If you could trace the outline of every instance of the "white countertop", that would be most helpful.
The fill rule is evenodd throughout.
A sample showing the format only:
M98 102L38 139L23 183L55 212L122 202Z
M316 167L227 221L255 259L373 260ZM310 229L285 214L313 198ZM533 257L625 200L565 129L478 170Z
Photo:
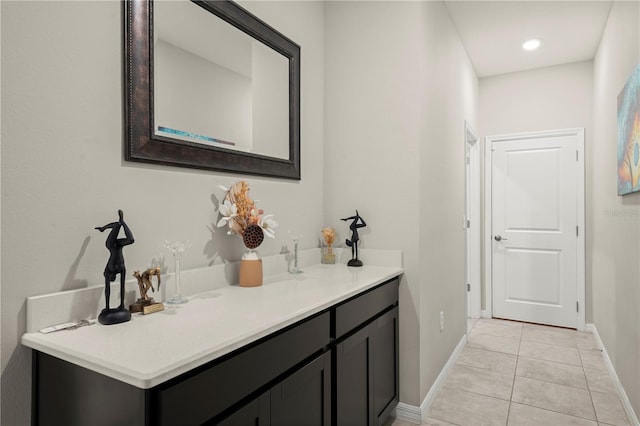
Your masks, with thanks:
M284 274L269 277L263 286L252 288L227 286L188 297L188 303L180 305L165 304L165 311L144 316L135 314L130 322L106 326L97 323L76 329L45 334L33 332L23 335L21 344L143 389L150 388L221 356L284 327L314 314L403 273L402 267L366 265L360 268L351 268L342 264L310 266L300 275Z

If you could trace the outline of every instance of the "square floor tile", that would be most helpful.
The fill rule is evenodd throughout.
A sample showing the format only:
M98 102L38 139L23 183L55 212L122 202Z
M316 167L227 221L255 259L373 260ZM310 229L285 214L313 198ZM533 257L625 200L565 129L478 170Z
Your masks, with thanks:
M583 368L578 366L531 358L523 357L519 357L517 366L516 375L530 378L584 389L588 389L585 374Z
M598 346L592 332L586 332L578 331L576 333L576 337L578 348L584 350L596 350L598 351L602 349Z
M526 341L523 340L520 345L519 354L521 356L568 364L578 366L582 366L582 364L579 352L577 348L570 348L562 347L541 343Z
M563 347L578 348L578 341L576 335L563 332L556 331L552 328L546 329L542 328L524 327L522 334L522 341L528 341Z
M513 390L512 401L518 403L529 405L591 420L596 420L590 395L588 390L522 377L516 376Z
M559 333L563 333L573 335L577 334L575 329L559 327L552 326L540 324L530 323L523 323L523 328L530 328Z
M474 393L450 388L442 387L432 404L427 416L428 418L440 420L463 426L478 426L491 425L502 426L506 425L509 406L509 401L499 399Z
M603 370L607 369L602 352L601 351L585 350L580 349L580 355L582 362L583 367L596 369Z
M605 393L616 393L616 388L612 380L608 370L596 369L588 368L584 368L585 373L587 378L588 387L591 391L595 391Z
M473 331L475 333L479 333L519 340L521 338L522 330L522 326L516 326L502 322L493 321L489 320L479 320L476 324Z
M502 399L509 400L511 396L513 381L513 375L500 373L485 369L471 367L464 365L456 364L448 373L444 386L451 388L467 391Z
M512 403L510 407L508 422L508 426L593 426L597 426L597 422L577 417L568 415L535 407L520 404L516 403Z
M629 425L630 423L621 402L616 394L595 392L591 392L592 399L595 409L598 421L606 424L620 426L625 425Z
M493 351L513 354L517 354L519 349L520 341L516 339L512 339L486 334L482 333L472 332L468 338L467 346Z
M456 364L464 365L472 367L481 368L513 376L515 373L517 355L491 351L483 349L467 346L464 347L457 359Z

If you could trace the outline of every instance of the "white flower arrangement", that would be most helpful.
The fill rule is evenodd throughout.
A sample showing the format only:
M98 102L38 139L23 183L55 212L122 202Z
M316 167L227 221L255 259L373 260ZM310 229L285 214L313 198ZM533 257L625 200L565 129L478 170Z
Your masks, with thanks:
M271 215L264 215L263 209L257 209L255 202L248 196L249 187L246 182L240 181L228 188L221 185L219 187L227 193L218 211L222 217L217 223L217 227L228 227L227 234L235 234L241 236L246 247L250 249L256 249L263 241L265 236L271 238L275 237L275 229L278 225Z

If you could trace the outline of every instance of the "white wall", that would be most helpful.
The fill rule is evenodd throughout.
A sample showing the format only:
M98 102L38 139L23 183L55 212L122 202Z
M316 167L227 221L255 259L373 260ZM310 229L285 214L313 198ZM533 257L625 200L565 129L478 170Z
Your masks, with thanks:
M592 60L489 77L480 78L480 131L483 136L490 135L565 128L572 127L587 127L588 134L592 116L593 68Z
M192 241L192 245L182 258L185 269L239 258L243 245L237 237L229 238L222 232L210 233L218 217L211 197L223 195L217 186L246 178L260 207L273 214L280 225L275 240L267 240L259 250L265 255L278 253L282 244L291 245L287 230L303 233L302 248L316 247L315 236L322 226L324 55L323 5L319 2L241 2L245 7L303 46L301 100L302 180L297 182L123 162L121 3L111 1L71 2L59 1L43 2L1 1L2 58L2 96L1 215L2 243L1 308L2 424L10 426L30 424L30 352L18 343L25 328L25 300L28 296L103 283L102 272L108 258L103 235L92 228L114 220L121 208L137 242L124 251L128 269L145 267L155 255L171 256L160 245L166 239Z
M480 135L483 141L485 136L578 127L585 128L586 154L589 158L592 142L593 61L580 62L488 77L480 79L479 92ZM587 271L586 288L586 321L591 323L591 279ZM589 208L590 190L587 182L587 224L590 219ZM590 234L587 229L586 240L588 253L590 249ZM483 310L485 297L483 282ZM484 144L481 146L484 159Z
M420 396L424 398L461 338L466 332L467 323L465 257L465 231L462 227L465 210L465 119L474 127L478 128L478 78L445 7L442 2L425 2L423 12L425 37L424 74L425 91L421 128L422 132L420 158L420 249L419 253L420 271ZM439 329L439 312L445 313L445 330L441 333Z
M419 247L419 156L420 144L421 82L418 58L424 53L420 33L420 2L355 2L327 2L325 9L325 50L325 181L324 192L326 225L335 227L339 234L337 241L350 237L348 224L339 220L354 214L356 208L369 225L360 232L360 248L403 249L405 273L400 288L400 400L413 405L419 405L418 380L419 362L419 273L418 269Z
M352 215L357 208L369 225L360 234L362 247L403 249L405 273L400 285L400 401L418 407L451 353L466 331L466 316L464 282L464 233L461 226L464 207L464 120L476 121L477 79L442 2L344 1L326 3L325 128L325 222L339 231L341 240L349 236L347 225L338 219ZM439 333L439 311L445 311L446 323L445 332Z
M289 134L289 60L284 56L276 53L272 49L255 40L252 45L252 91L253 95L252 110L253 124L252 122L254 152L274 157L288 158L289 154L288 140Z
M207 60L188 51L159 39L154 46L154 128L165 127L234 143L236 148L251 151L253 147L252 123L253 111L252 81L251 76L246 76Z
M616 146L617 142L617 96L624 86L632 71L640 61L640 7L638 2L614 2L594 63L594 104L593 142L588 158L589 170L587 186L591 188L591 241L592 249L587 260L591 267L591 277L593 288L593 322L596 327L636 414L640 413L640 309L640 192L618 197L616 184L617 168Z

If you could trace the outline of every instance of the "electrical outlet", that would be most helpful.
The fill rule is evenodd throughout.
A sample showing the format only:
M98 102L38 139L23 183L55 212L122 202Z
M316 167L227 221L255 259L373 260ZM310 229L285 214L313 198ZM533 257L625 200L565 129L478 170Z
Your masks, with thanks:
M445 322L444 312L442 310L440 313L440 332L442 332L444 330Z

